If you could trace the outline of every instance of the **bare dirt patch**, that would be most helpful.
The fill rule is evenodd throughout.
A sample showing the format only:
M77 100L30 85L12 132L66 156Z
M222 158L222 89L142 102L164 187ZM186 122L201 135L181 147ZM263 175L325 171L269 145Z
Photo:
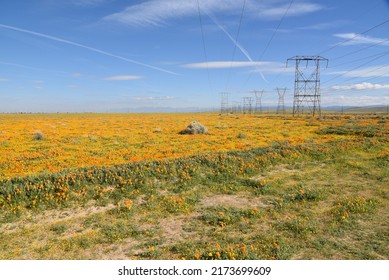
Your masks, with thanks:
M266 174L259 174L255 176L251 177L251 179L260 181L263 180L267 180L271 178L273 179L277 177L278 178L279 177L288 176L296 174L301 174L302 170L291 168L290 165L286 164L280 164L264 173Z
M183 225L185 224L183 217L172 217L165 219L161 220L160 224L159 224L161 232L161 236L166 239L169 240L176 240L181 238L185 233L183 229Z
M219 206L228 207L240 208L257 207L268 207L268 205L264 204L261 200L261 198L251 198L235 195L215 195L213 196L209 196L205 198L202 199L200 203L202 206L209 207Z
M56 209L54 210L47 210L40 214L37 214L33 212L24 213L23 220L16 222L8 224L3 224L0 228L0 232L6 230L8 233L13 231L18 230L22 227L27 227L41 225L47 225L73 219L81 218L98 213L104 212L114 208L116 205L110 204L106 206L97 206L93 205L86 208L80 207L71 209L61 210Z
M187 215L182 215L170 217L163 219L159 222L160 234L163 239L166 239L167 243L171 243L171 242L175 243L180 239L188 237L191 233L185 231L184 229L187 224L192 220L198 217L199 215L198 213L194 213L194 214L189 216Z

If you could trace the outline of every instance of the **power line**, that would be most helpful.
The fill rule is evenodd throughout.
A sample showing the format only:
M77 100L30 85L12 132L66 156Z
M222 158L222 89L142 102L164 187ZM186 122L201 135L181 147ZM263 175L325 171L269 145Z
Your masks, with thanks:
M348 73L349 73L366 65L382 57L389 54L389 52L385 52L382 56L381 54L380 56L370 60L369 61L362 64L348 71L344 72L341 74L335 77L324 82L323 84L325 84L329 83L329 82L339 78L340 77L341 77L347 74Z
M370 58L382 55L383 54L389 53L388 51L384 52L381 52L376 54L361 58L346 62L335 65L330 67L331 68L333 68L344 65L349 64L360 61Z
M210 76L208 64L207 51L206 53L205 39L203 27L203 23L202 21L200 5L199 0L197 0L198 8L198 12L200 24L202 37L202 42L203 46L204 56L205 57L207 73L209 86L212 91L212 89Z
M389 22L389 19L386 20L372 27L367 30L360 33L355 34L354 36L330 47L319 53L319 55L323 55L322 54L327 52L341 45L342 45L347 42L354 40L357 36L366 34L367 33Z
M384 43L389 41L389 39L384 40L379 42L365 47L357 50L355 51L350 52L338 57L336 57L330 60L334 61L345 57L362 51L370 48Z
M284 19L287 15L294 1L295 0L291 0L288 7L280 20L275 30L272 34L272 35L266 45L265 48L261 54L258 60L258 61L262 61L261 60L267 51L275 36L279 29L281 25L284 20ZM246 82L247 83L251 78L252 74L251 72ZM273 82L277 79L279 75L272 81Z
M385 72L385 73L375 76L371 77L367 79L364 79L363 82L365 82L381 77L389 75L389 72ZM364 73L365 75L376 71L383 68L388 67L389 67L389 64L384 64L386 65L382 65L379 67L371 69L371 70ZM343 83L348 82L348 81L360 78L364 78L362 77L351 77L351 78L344 80Z
M330 67L332 68L343 65L348 64L367 59L373 57L373 58L366 62L354 68L328 80L322 84L327 84L332 81L337 79L370 63L377 60L384 56L386 56L389 52L384 52L363 58L357 59L343 63L341 63ZM356 34L352 37L337 44L333 46L322 52L323 53L331 50L347 42L351 41L360 35L365 34L389 22L389 19L388 19L368 29L363 32ZM382 44L389 41L389 39L386 39L376 43L359 49L345 54L334 58L333 60L338 60L347 56L355 54L365 50ZM385 65L364 73L367 74L375 71L384 67ZM359 78L361 77L353 77L342 81L345 82ZM373 78L367 79L370 80L376 77L371 77Z
M363 80L366 81L364 82L368 81L378 78L385 76L389 76L389 72L385 72L385 73L375 76L371 77L371 78ZM389 64L384 64L386 65L383 65L379 67L374 69L374 71L376 71L383 68L388 67L389 67ZM365 73L365 74L373 72L373 70L371 71Z
M240 32L242 22L245 9L246 4L246 0L244 0L243 5L241 12L240 19L239 23L236 37L235 42L238 42L238 40ZM237 46L237 44L234 44L234 47L231 62L227 78L226 87L227 89L228 83L229 83L231 74L232 66L235 57Z
M264 50L260 56L259 58L259 62L261 60L268 49L271 43L279 29L284 19L288 13L294 1L295 0L291 0L289 5L284 14L280 20L277 26L275 31L273 33Z

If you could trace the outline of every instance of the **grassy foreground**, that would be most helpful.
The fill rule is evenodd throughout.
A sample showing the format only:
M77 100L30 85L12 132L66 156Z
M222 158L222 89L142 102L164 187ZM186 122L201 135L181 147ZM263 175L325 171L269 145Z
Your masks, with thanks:
M389 259L389 134L387 120L383 119L381 125L320 127L314 132L318 135L344 135L343 139L322 143L290 144L286 142L274 142L267 147L227 152L205 152L180 158L143 161L106 167L100 166L5 179L0 182L0 259Z

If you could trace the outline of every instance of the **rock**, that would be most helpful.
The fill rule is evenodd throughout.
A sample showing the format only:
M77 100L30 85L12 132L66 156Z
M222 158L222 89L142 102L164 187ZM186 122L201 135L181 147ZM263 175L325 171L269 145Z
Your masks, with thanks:
M208 132L208 129L203 125L197 121L192 121L185 129L180 132L180 134L204 134Z

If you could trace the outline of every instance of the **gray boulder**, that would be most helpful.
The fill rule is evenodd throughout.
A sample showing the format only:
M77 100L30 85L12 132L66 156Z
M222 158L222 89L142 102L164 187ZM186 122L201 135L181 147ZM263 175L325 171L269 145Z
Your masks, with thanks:
M180 132L180 134L204 134L208 132L208 131L207 127L206 127L197 121L192 121L185 129Z

